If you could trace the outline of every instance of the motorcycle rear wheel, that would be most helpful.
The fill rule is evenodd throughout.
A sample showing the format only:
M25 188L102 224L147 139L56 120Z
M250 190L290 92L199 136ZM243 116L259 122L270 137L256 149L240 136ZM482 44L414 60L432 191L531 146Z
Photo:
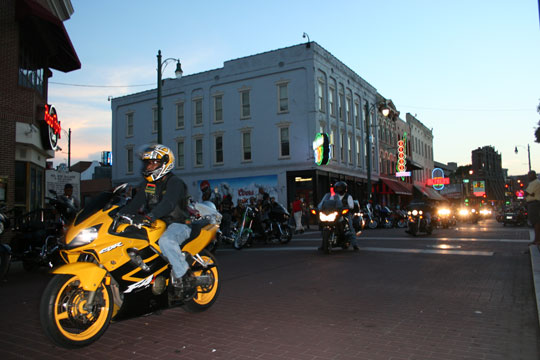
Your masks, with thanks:
M60 274L53 277L47 286L42 296L40 304L40 318L42 327L46 335L57 345L67 348L76 348L86 346L94 342L101 337L108 327L113 313L113 300L111 288L102 283L98 288L92 309L89 311L84 308L88 298L89 292L83 289L77 275Z
M187 302L183 307L184 310L192 313L205 311L213 305L219 295L220 289L219 269L217 261L214 255L206 250L204 250L199 254L204 261L214 265L214 266L208 269L194 272L193 276L210 275L214 281L211 286L205 287L201 286L197 287L197 292L193 299Z

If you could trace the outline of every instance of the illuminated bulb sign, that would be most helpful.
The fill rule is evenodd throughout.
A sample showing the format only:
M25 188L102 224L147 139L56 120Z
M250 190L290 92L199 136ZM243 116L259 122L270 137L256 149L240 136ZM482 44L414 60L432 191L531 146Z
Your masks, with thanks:
M44 147L48 150L52 150L56 151L58 148L58 142L60 138L61 128L60 121L58 121L58 117L54 105L44 105L45 111L42 126L42 140Z
M406 149L407 133L405 132L402 140L399 140L397 144L398 146L398 161L396 167L397 172L396 173L396 177L406 177L411 176L411 173L406 171Z
M442 169L438 168L434 168L432 171L432 177L431 179L427 179L427 185L429 186L433 186L434 189L439 191L443 189L444 185L448 185L450 183L450 179L444 177L444 172Z
M473 194L478 197L479 196L483 196L485 193L485 181L473 181Z
M331 149L328 135L325 133L317 133L314 141L313 142L313 147L315 162L318 165L327 165L331 158Z

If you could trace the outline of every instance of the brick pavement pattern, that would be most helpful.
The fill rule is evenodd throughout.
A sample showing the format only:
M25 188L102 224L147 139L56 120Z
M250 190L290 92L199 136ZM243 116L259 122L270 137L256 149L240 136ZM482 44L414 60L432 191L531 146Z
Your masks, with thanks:
M512 252L498 252L493 256L464 256L363 252L337 252L328 257L314 251L279 252L217 251L222 273L222 291L217 302L208 312L190 315L179 308L164 311L160 314L141 317L112 324L100 340L84 349L66 350L52 345L42 331L39 323L38 302L48 277L45 273L16 273L0 284L1 321L0 326L0 359L192 359L345 360L349 359L392 360L520 359L535 360L540 358L539 330L533 291L530 259L521 250L526 249L523 244L510 245Z

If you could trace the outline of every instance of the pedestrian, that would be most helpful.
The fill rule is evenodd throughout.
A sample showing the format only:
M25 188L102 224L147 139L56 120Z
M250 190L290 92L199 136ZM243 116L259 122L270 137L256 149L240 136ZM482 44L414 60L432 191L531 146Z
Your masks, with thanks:
M231 230L230 230L233 213L233 208L234 204L233 203L231 194L226 194L223 198L220 209L222 216L223 216L221 224L221 228L222 232L225 237L229 237Z
M534 228L535 238L530 244L536 245L540 245L540 181L537 176L536 172L533 170L528 172L528 177L529 183L525 191L528 214L528 218L529 222Z
M302 224L302 220L303 210L302 202L299 197L300 196L296 196L294 201L291 204L292 211L295 222L296 227L295 228L295 233L302 233L304 232L304 228Z
M65 206L65 211L64 215L69 221L73 219L80 208L80 204L78 199L73 195L73 185L69 183L65 183L63 195L60 196L59 199Z

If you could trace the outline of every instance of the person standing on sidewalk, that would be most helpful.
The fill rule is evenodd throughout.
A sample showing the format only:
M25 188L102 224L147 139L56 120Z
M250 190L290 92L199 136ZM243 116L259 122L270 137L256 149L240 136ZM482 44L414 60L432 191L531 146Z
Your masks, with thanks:
M293 201L291 205L292 211L296 226L295 229L295 233L303 233L304 229L302 223L303 210L303 206L302 202L298 196L296 196L294 201Z
M534 228L535 237L533 242L529 244L536 245L540 245L540 182L535 171L529 171L528 176L529 183L525 191L527 205L528 215L528 219L530 223Z

